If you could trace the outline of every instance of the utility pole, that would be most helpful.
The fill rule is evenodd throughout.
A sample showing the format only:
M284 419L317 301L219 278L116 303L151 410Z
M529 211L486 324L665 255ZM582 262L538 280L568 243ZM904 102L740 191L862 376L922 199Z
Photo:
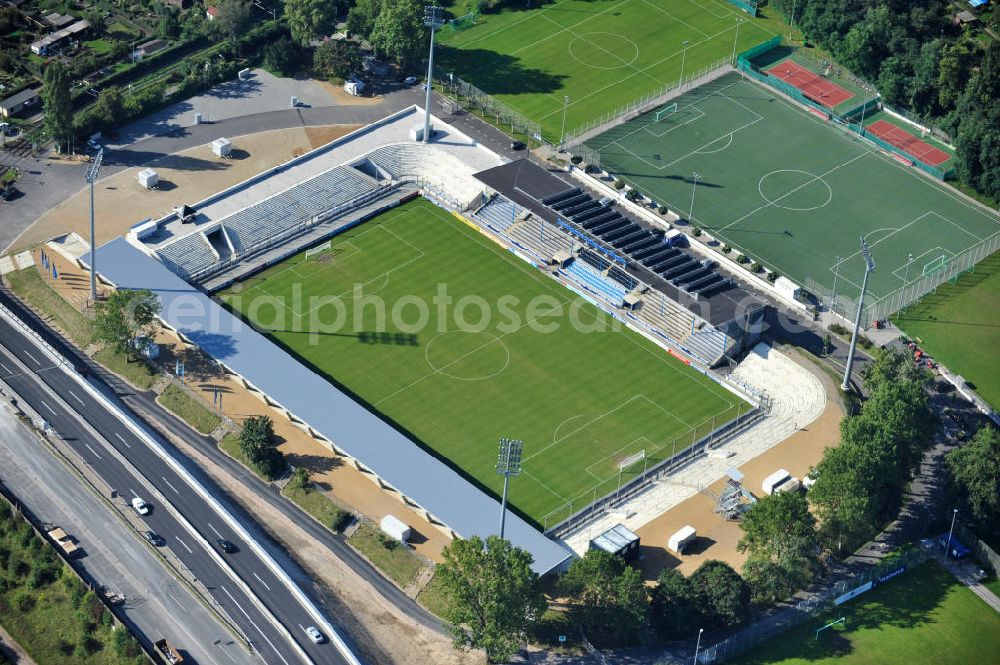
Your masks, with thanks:
M429 139L431 128L431 100L433 73L434 43L436 30L444 23L443 8L432 5L425 7L424 18L424 25L431 28L428 68L426 83L425 108L425 119L423 137L423 143L429 143Z
M958 509L956 507L953 511L953 515L947 541L945 542L944 549L945 559L947 559L949 551L951 547L951 541L953 533L954 528L955 520L957 516Z
M500 539L504 539L508 486L510 477L519 475L521 471L521 457L523 442L515 439L501 438L499 444L498 460L496 466L496 472L504 477L504 482L501 506Z
M698 182L700 175L696 170L693 174L693 184L689 214L688 218L689 224L693 224L693 211L695 198L695 194Z
M856 314L849 352L846 364L844 378L841 387L844 392L850 390L850 376L857 343L857 339L860 327L864 298L868 280L870 273L874 271L875 265L863 235L860 239L861 249L865 262L865 271L858 301L858 306Z
M562 148L563 140L564 142L566 117L568 105L570 101L570 97L568 95L564 95L564 105L562 121L562 127L560 137L560 148Z
M97 271L96 260L95 217L94 190L94 184L96 180L103 161L103 156L104 150L102 146L97 153L86 174L86 181L90 187L90 295L92 303L96 306L97 301L96 280L96 275Z
M689 44L689 40L684 40L682 43L682 61L681 66L679 86L683 86L684 71L686 56L686 51Z

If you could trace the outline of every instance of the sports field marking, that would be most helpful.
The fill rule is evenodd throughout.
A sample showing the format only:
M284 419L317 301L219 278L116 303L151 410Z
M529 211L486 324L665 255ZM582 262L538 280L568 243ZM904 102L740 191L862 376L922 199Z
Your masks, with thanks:
M707 37L707 33L675 16L659 6L647 0L641 0L647 5L659 11L669 17L673 20Z
M564 503L570 503L570 500L556 492L547 484L539 479L528 471L522 469L523 474L529 477L544 489Z
M703 148L696 150L695 153L705 155L721 152L729 148L732 144L736 132L734 131L714 141ZM725 145L711 150L706 150L707 147L723 140L724 139L728 139Z
M638 45L635 45L636 53L632 61L625 62L625 59L610 51L571 29L565 30L577 38L589 44L596 49L602 51L612 58L622 63L619 67L628 67L634 70L634 73L642 74L652 79L658 83L663 84L665 83L648 72L649 67L641 69L632 64L638 57ZM545 15L546 20L556 25L560 25L556 22ZM582 62L573 55L571 48L570 53L578 62ZM615 34L620 37L617 33L603 33L606 34ZM585 33L588 34L598 34L596 33Z
M707 147L725 138L727 134L735 134L761 121L763 117L759 117L717 137L712 139L701 146L677 158L670 162L660 165L650 161L628 148L616 139L613 143L617 145L637 159L647 164L653 168L661 171L675 165L696 154L711 154L702 152Z
M680 109L665 120L651 123L639 129L644 129L652 135L661 138L674 131L690 123L700 119L706 115L704 111L695 105L691 105L682 110ZM674 122L672 119L690 110L698 113L680 122ZM652 128L661 126L667 128L661 132L655 132ZM635 132L630 132L626 137L630 135Z
M728 11L728 7L724 6L719 6L720 3L715 2L699 3L694 2L694 0L686 0L688 3L693 5L702 11L704 11L720 19L731 17L737 14L735 11ZM718 13L711 10L711 6L715 5L717 9L722 9L724 13ZM770 32L761 26L765 31Z
M919 254L913 254L913 259L910 263L909 270L907 270L907 261L892 270L892 274L901 279L907 277L907 284L912 283L913 280L921 277L920 273L920 269L926 262L927 257L938 258L946 255L948 260L953 259L957 254L941 246L936 246L925 250Z
M651 452L658 452L663 447L652 443L646 436L640 436L602 458L594 462L584 469L587 473L600 482L605 481L614 476L602 477L593 472L594 467L603 466L610 459L616 457L625 458L619 454L623 451L632 449L641 450L646 449L647 455ZM644 441L649 445L635 448L635 443Z
M574 40L570 41L567 46L569 52L571 57L582 65L588 67L596 69L617 69L631 66L639 56L639 46L632 40L618 33L606 32L590 32L583 35L576 35ZM611 66L605 66L597 65L584 61L581 57L574 53L573 46L578 40L584 42L590 46L598 46L585 37L589 35L607 35L625 40L630 43L634 51L633 57L627 63L623 58L611 53L602 47L598 47L598 49L616 57L622 64Z
M829 183L823 178L804 170L796 169L779 169L763 175L758 182L758 190L761 196L764 200L774 204L775 207L793 211L813 211L824 207L832 201L833 195L833 190ZM802 174L811 178L809 184L818 181L827 187L827 199L821 204L809 207L796 207L778 204L773 202L764 192L764 183L767 178L782 173L797 173Z
M487 380L495 377L502 373L510 366L511 358L510 349L502 339L487 331L466 331L459 329L441 332L434 336L425 346L425 360L430 368L436 373L458 380L467 381L476 381ZM477 350L486 348L491 345L494 341L499 343L505 354L505 360L502 366L498 369L482 376L470 377L461 376L447 371L443 368L439 368L435 366L430 357L430 350L434 342L442 336L458 332L458 333L477 334L485 334L493 337L493 340L482 345ZM444 367L448 367L455 363L450 363Z

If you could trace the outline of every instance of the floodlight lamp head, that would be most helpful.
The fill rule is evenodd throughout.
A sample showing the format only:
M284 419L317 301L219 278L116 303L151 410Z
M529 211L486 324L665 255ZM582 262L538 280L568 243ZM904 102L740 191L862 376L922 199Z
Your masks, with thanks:
M86 183L92 184L96 181L98 173L102 165L104 149L102 148L98 150L98 151L86 174Z
M514 439L502 438L500 440L496 470L498 474L508 476L516 476L520 474L521 468L521 463L522 441Z
M444 24L443 8L438 6L430 5L425 7L424 14L424 25L428 27L437 28Z
M875 264L868 247L865 239L862 235L860 238L861 249L866 265L866 272L872 272L875 268Z

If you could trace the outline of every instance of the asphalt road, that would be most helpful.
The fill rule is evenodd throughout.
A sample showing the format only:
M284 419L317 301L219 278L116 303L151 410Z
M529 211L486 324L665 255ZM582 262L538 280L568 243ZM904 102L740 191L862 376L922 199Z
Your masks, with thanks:
M137 636L149 646L158 639L165 638L179 649L187 662L206 665L212 663L257 663L261 662L227 631L183 583L179 582L140 538L139 532L128 533L120 519L53 454L47 454L36 439L8 408L0 408L0 463L2 482L39 521L62 527L76 539L85 554L76 560L76 565L89 580L125 597L125 603L119 607L125 621Z
M314 646L303 630L316 621L243 539L227 526L221 515L189 487L184 479L99 401L93 398L60 366L55 366L35 342L5 320L0 318L0 377L33 406L102 479L117 490L119 502L129 502L137 495L152 505L152 513L143 518L148 527L164 537L172 550L207 589L214 600L242 630L246 638L267 663L290 665L304 661L283 633L266 616L222 567L220 556L287 629L292 639L315 663L342 663L347 662L330 642ZM195 528L198 536L193 536L173 513L158 502L150 484ZM222 554L212 549L217 538L230 541L238 550L232 554ZM137 478L118 456L127 459L144 478ZM252 521L247 515L235 515L243 523Z

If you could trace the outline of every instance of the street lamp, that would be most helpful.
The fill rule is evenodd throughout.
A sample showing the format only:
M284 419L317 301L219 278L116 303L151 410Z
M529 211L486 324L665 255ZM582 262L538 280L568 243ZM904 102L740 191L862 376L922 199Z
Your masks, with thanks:
M732 57L732 62L735 66L736 58L736 53L738 37L739 29L740 25L743 21L743 19L738 17L736 19L736 29L734 39Z
M794 31L795 12L796 6L796 0L793 0L792 11L791 15L790 24L789 41L791 41L793 31Z
M515 439L501 438L499 444L498 460L496 466L496 472L504 477L504 484L502 496L501 510L500 539L504 538L507 496L510 477L520 475L521 469L521 457L523 442Z
M850 387L850 377L857 341L861 320L864 298L868 280L870 273L874 271L875 265L864 237L860 237L861 249L865 262L865 271L858 301L858 306L855 319L853 332L847 360L843 382L841 386L843 391L848 391Z
M684 40L682 43L682 60L679 85L683 86L684 72L686 56L686 50L689 44L689 40Z
M566 117L569 101L570 103L570 98L567 94L564 97L564 105L562 121L562 127L560 137L560 145L561 149L564 140L565 132Z
M900 296L898 310L902 310L904 297L905 287L907 283L908 277L908 273L914 257L912 253L908 254L908 258L900 292Z
M693 211L695 196L696 189L698 181L700 177L699 173L695 171L693 174L693 185L688 220L690 221L688 222L693 224Z
M700 648L700 641L704 628L699 628L698 636L694 658L694 665L697 665L698 661L698 655Z
M90 186L90 283L91 301L96 305L97 300L96 281L96 274L97 270L96 263L95 215L94 194L94 184L96 180L103 161L103 154L104 150L102 146L97 153L86 174L86 181Z
M864 119L869 97L869 93L871 92L871 88L866 84L862 86L865 91L865 97L862 109L859 125L859 129L858 131L859 135L863 136L864 132Z
M424 25L431 28L428 68L426 83L425 108L425 119L423 137L423 142L428 144L431 126L430 115L433 72L434 41L436 30L445 23L442 7L432 6L425 7L424 16Z
M830 308L835 314L836 291L836 287L839 275L839 268L841 261L840 255L836 256L835 269L835 275L832 288L831 297L831 303Z
M949 532L948 538L944 544L944 548L945 560L948 556L948 551L951 545L951 538L952 538L955 521L957 514L958 510L956 507L953 511L953 515Z

